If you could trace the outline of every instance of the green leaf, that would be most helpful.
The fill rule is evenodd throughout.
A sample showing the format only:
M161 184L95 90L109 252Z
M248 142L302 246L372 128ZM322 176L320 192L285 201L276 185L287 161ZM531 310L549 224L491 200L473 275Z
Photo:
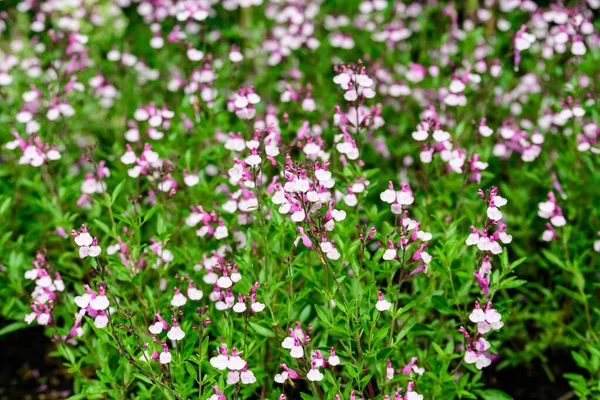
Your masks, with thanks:
M443 296L435 295L431 297L431 301L435 309L439 312L443 314L452 314L453 312L452 308L449 305L447 301Z
M262 336L267 337L275 337L276 335L274 331L257 323L253 322L248 322L251 327L253 328L255 332Z
M123 189L126 182L126 179L123 179L117 186L113 192L112 196L111 197L111 205L114 204L120 193Z
M184 363L186 369L192 378L193 377L197 382L198 374L195 368L191 363L186 361L185 364Z
M0 329L0 336L2 336L13 332L27 327L29 326L26 322L22 322L21 321L17 322L14 322Z
M508 260L508 253L507 251L503 251L500 257L501 259L501 266L503 270L506 270L508 266L509 261Z
M522 257L509 265L511 270L512 270L516 268L524 262L527 258L528 257Z
M566 269L566 267L563 260L562 260L557 256L549 251L545 249L542 249L542 252L546 259L547 259L554 264L564 269Z
M159 208L159 206L157 205L150 209L144 216L142 221L142 225L152 218L152 217L156 212Z
M401 339L405 337L414 326L416 323L416 321L406 322L405 324L397 336L395 340L395 344L399 343Z
M315 310L319 319L326 325L330 327L331 323L329 315L325 308L319 305L315 305Z
M12 201L12 199L10 196L3 201L2 205L0 205L0 216L4 215L8 209Z
M444 356L444 352L438 344L434 342L432 342L431 345L438 355L442 357Z
M579 367L586 368L586 367L588 364L588 363L585 357L580 354L576 352L572 351L571 354L574 360Z
M96 218L96 219L92 220L94 221L95 226L99 227L103 232L109 235L111 234L111 229L105 223L100 220Z
M523 285L528 282L526 280L511 278L503 281L500 285L500 289L511 289L519 287Z
M403 314L404 313L410 310L416 303L415 301L412 301L410 302L395 312L395 318L397 318Z
M394 349L389 347L385 347L378 352L376 357L378 362L384 362L388 359L390 355L394 350Z
M486 390L478 391L478 393L483 399L484 400L513 400L513 398L509 395L502 391L495 389L488 389Z
M140 373L134 372L133 375L144 382L149 384L152 385L153 385L152 381L147 377L144 375Z
M162 216L160 216L157 223L157 231L158 235L162 235L165 231L166 230L164 220L164 215Z
M131 226L133 225L130 219L121 215L117 213L116 212L113 216L115 219L124 223L129 226Z

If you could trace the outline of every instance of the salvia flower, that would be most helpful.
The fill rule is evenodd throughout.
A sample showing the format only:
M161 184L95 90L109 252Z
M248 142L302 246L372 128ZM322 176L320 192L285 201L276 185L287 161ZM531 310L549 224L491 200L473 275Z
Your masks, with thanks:
M89 256L94 258L101 254L101 249L98 243L98 239L90 235L85 225L82 226L79 232L72 230L71 234L74 238L75 243L79 246L79 255L82 259Z

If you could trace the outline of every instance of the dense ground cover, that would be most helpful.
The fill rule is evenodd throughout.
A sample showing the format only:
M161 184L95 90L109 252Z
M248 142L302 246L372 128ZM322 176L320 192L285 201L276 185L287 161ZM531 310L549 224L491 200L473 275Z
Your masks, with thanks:
M600 398L600 261L600 166L598 86L600 75L599 0L547 3L518 0L440 2L436 1L260 0L8 0L0 4L0 330L4 361L0 377L0 397L102 398L235 399L537 399Z

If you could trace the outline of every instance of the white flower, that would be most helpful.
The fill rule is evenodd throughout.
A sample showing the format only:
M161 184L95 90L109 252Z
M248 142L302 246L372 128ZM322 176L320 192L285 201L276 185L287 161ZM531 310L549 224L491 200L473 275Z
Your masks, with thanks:
M265 305L263 303L257 302L255 302L251 304L251 308L253 312L260 312L264 310L265 309Z
M245 162L249 165L253 166L260 165L262 161L262 158L258 155L249 155L245 160Z
M396 199L396 192L393 190L388 189L386 190L380 194L380 199L385 202L388 203L394 203L394 202Z
M338 222L343 221L346 217L346 212L342 210L338 210L334 209L335 210L332 210L331 214L334 220Z
M217 286L218 286L225 289L230 288L233 284L233 282L231 278L227 276L221 276L217 281Z
M324 169L319 169L315 171L315 177L321 182L330 180L332 176L332 174L330 171L322 170Z
M383 300L379 300L376 304L376 309L381 312L386 311L390 309L392 305L389 301L382 299Z
M228 233L227 227L223 226L218 226L215 231L214 236L214 237L219 240L229 236Z
M237 51L233 51L229 53L229 59L231 62L236 63L241 62L244 58L244 57L241 52Z
M327 258L334 261L339 259L341 255L337 249L333 248L328 252L326 254Z
M573 43L571 47L571 51L573 55L583 56L586 52L586 48L584 43L580 40L573 42Z
M373 80L366 75L365 74L361 74L356 77L356 79L357 83L361 86L367 88L367 87L371 87L373 84Z
M251 384L256 382L256 379L252 371L248 370L241 372L241 380L243 384Z
M101 253L101 249L100 246L83 246L79 248L79 255L82 259L88 256L92 257L96 257Z
M543 202L539 203L538 208L539 208L538 215L543 218L550 218L555 209L555 204L551 201L546 201L548 202Z
M321 381L324 377L324 376L319 370L312 368L307 374L307 379L312 382L317 381Z
M276 374L274 378L274 381L281 384L285 383L288 377L288 373L285 371L280 374Z
M422 376L424 374L425 370L424 368L420 368L415 365L412 366L413 373L414 371L417 375Z
M242 278L241 274L236 270L234 270L231 275L231 279L234 283L239 282Z
M240 379L240 375L238 371L231 371L228 374L226 384L233 385L238 383Z
M103 295L99 296L98 296L90 301L90 307L95 310L103 310L107 309L109 305L109 301L107 297Z
M475 308L469 316L469 319L474 323L485 321L486 317L486 313L481 309L479 308Z
M31 324L36 318L36 313L34 312L27 314L26 315L24 320L29 324Z
M502 213L495 207L488 207L487 211L487 215L489 219L496 221L499 221L501 218L502 220Z
M329 365L332 366L336 366L340 364L340 360L338 356L336 355L334 356L332 356L327 360Z
M149 359L150 361L151 356L147 350L144 350L143 354L139 357L139 361L148 362Z
M80 296L76 296L74 299L75 304L80 308L85 308L89 305L91 298L91 296L87 293L84 294Z
M293 212L291 217L292 221L297 222L302 222L305 218L305 214L304 210L300 210L295 212Z
M466 240L466 244L469 246L478 244L480 238L478 234L476 233L471 233Z
M290 337L286 337L281 344L282 348L291 350L294 346L294 342L295 344L294 338Z
M291 349L290 353L291 357L295 358L299 358L303 357L304 353L302 346L296 346L294 345Z
M485 125L479 127L479 134L485 137L487 137L491 136L494 132L492 129Z
M220 370L224 370L227 368L228 358L228 357L222 354L219 354L219 355L210 359L210 364L215 368Z
M449 140L451 137L449 133L445 131L439 129L434 131L433 136L434 140L438 142L443 142Z
M105 315L99 315L95 317L94 324L96 327L101 329L106 327L107 326L109 321L107 316Z
M199 183L199 176L195 174L188 174L188 175L184 177L184 182L186 186L191 187L192 187Z
M417 141L423 141L427 139L429 135L427 131L425 130L416 130L418 131L414 131L412 134L413 139Z
M242 370L246 364L246 360L245 362L241 357L237 356L233 356L231 357L230 357L227 363L227 368L231 370Z
M246 311L247 307L245 303L243 302L237 302L233 307L233 311L237 313L242 313Z
M464 359L466 363L471 364L475 363L477 369L481 370L481 369L486 367L490 365L491 364L491 360L482 353L478 355L474 352L474 351L470 350L465 353Z
M149 332L155 335L160 334L163 330L163 326L162 322L158 321L154 324L149 326L148 330L151 331Z
M501 241L506 244L511 243L512 241L512 235L509 235L504 232L500 232L498 238L499 236L500 241Z
M429 264L431 262L432 258L427 252L423 251L421 254L421 259L427 264Z
M425 242L426 242L432 239L432 234L428 232L422 231L418 231L417 233L417 237L421 240Z
M494 196L493 199L494 205L497 207L501 207L507 204L507 199L504 198L500 196Z
M200 290L193 287L192 287L188 289L187 294L190 299L196 301L202 299L203 296L203 292Z
M498 311L494 309L490 309L485 312L485 317L486 321L490 323L493 323L497 322L501 320L501 315Z
M423 400L424 397L416 392L410 392L406 394L405 399L406 400Z
M184 338L185 334L185 332L178 326L173 326L169 331L166 336L171 340L179 341L180 340Z
M168 352L162 352L159 357L159 360L161 364L167 364L171 362L172 358L171 354Z
M559 215L552 217L550 221L551 221L552 225L556 226L557 227L561 227L565 225L566 225L566 220L563 215Z
M397 255L397 251L394 249L387 249L384 254L382 258L384 259L382 260L391 260L395 259Z
M410 193L404 192L400 191L402 192L397 192L396 195L397 200L400 205L410 205L414 202L414 198Z
M92 244L93 240L92 236L87 232L83 233L81 233L74 239L75 243L79 246L89 246Z
M171 301L171 305L174 307L179 307L185 305L187 301L187 299L184 295L180 293L176 293L173 297Z
M460 93L464 91L466 86L465 85L461 80L455 79L451 82L451 83L449 87L450 92L455 93L455 94Z
M47 325L50 320L50 315L47 313L43 313L37 316L37 320L38 324L43 325Z
M344 94L344 98L348 101L350 102L355 101L358 97L357 91L352 89L350 90L349 90Z

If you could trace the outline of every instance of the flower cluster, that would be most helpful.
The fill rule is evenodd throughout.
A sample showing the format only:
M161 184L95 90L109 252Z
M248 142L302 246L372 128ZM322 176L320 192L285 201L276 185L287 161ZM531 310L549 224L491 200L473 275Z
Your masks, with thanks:
M479 250L485 253L490 253L495 255L499 254L503 251L501 243L506 244L512 242L512 236L506 233L506 225L502 222L503 216L499 208L507 204L507 200L497 194L498 190L495 186L485 195L481 189L479 191L480 196L487 204L487 208L486 212L487 218L482 230L478 231L473 225L470 229L472 233L467 237L466 244L470 246L476 245ZM496 230L492 231L493 227Z
M52 323L52 311L54 307L54 303L57 298L57 292L62 292L65 288L63 280L58 272L53 272L51 266L46 259L41 253L37 253L36 258L33 262L34 268L25 272L24 277L26 279L35 281L36 286L31 294L33 302L31 305L32 312L25 316L25 320L29 325L35 320L39 325L47 325Z
M312 352L309 359L305 355L305 348L307 348L310 342L310 338L309 333L304 331L301 327L301 323L297 322L295 328L288 328L289 336L281 343L281 347L290 351L290 356L295 359L306 359L310 367L306 372L306 379L311 382L323 381L324 375L321 371L322 368L326 368L327 366L334 367L341 364L341 359L337 356L333 347L330 350L328 359L324 357L319 349ZM285 363L280 365L284 371L275 376L275 381L283 384L289 379L291 380L299 378L300 374L289 368Z
M469 364L475 364L477 369L481 369L490 365L494 357L486 351L491 347L489 342L482 336L493 329L498 330L502 328L504 324L501 320L502 316L498 311L492 308L492 303L489 301L483 310L476 300L474 309L469 316L470 321L477 324L477 331L472 339L462 326L460 330L463 334L468 342L467 346L467 350L464 357L464 361Z
M79 247L79 257L83 259L88 256L94 258L100 255L101 251L101 248L98 243L98 238L91 236L87 229L85 225L83 225L79 231L73 230L69 233L74 237L75 244Z
M558 205L556 197L553 192L548 192L548 201L539 203L538 208L538 214L541 218L550 219L550 223L546 223L546 229L542 235L542 240L549 242L558 237L557 233L554 227L561 227L565 226L567 222L559 205Z
M98 193L105 193L107 186L104 179L110 176L110 170L106 166L106 162L103 160L98 163L97 169L95 173L88 173L85 175L85 179L81 186L81 190L82 194L77 203L78 206L86 208L91 208L92 198L89 196Z
M256 382L256 379L252 371L248 370L248 364L240 355L236 348L231 348L231 355L229 352L226 345L222 344L219 348L219 354L210 359L210 364L215 368L222 371L225 370L229 370L227 377L227 384L234 385L240 382L243 384L251 384Z
M15 139L4 146L9 150L20 149L22 154L19 158L18 163L22 165L30 165L34 167L39 167L49 161L55 161L60 159L61 155L57 148L56 144L49 146L48 144L44 144L39 136L33 136L27 140L21 138L17 132L12 132Z
M254 118L256 114L255 105L259 103L261 99L259 95L255 93L253 87L249 87L245 88L241 88L229 98L227 107L230 112L234 112L241 120L249 120Z
M80 309L79 313L76 315L76 319L81 319L86 315L94 319L94 325L98 328L105 328L109 322L109 316L112 310L109 310L110 302L103 286L98 286L98 293L92 290L89 285L84 285L83 287L86 293L75 297L74 302Z
M467 2L360 0L329 1L321 0L12 0L0 12L0 140L6 152L0 155L0 218L8 227L0 236L2 301L0 320L23 319L2 329L0 335L33 323L58 344L55 349L75 375L73 398L125 388L124 397L175 399L290 398L415 400L442 395L449 398L493 394L482 387L479 371L498 359L507 339L543 344L558 324L571 336L561 342L592 378L596 364L597 298L593 296L599 213L591 205L599 195L597 170L600 136L597 111L598 0L575 1L491 0ZM470 188L497 182L521 213L513 249L506 200L495 187L478 192L486 211L467 221L479 201ZM561 370L576 390L594 398L595 382ZM72 247L65 227L91 220L104 234L94 238L85 225L70 232L76 246ZM539 256L572 272L574 280L537 266ZM540 237L545 243L541 256L528 254L537 243L536 210L546 227ZM585 311L575 318L565 318L560 306L579 302ZM532 359L527 348L510 353L511 364ZM507 289L519 299L510 309L503 303ZM31 269L22 263L40 248ZM40 393L51 389L53 379L44 379ZM544 282L545 293L534 290L536 279ZM128 368L110 368L118 358ZM537 329L527 330L532 315ZM32 293L23 302L23 287Z

